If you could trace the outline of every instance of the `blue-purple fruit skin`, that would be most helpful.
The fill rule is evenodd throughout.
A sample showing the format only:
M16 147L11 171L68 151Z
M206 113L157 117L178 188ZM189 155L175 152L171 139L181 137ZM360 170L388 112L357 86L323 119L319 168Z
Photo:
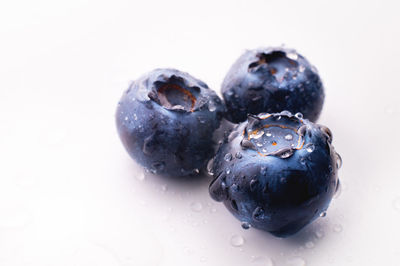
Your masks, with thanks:
M338 170L341 164L341 159L332 145L332 134L327 127L315 124L302 118L300 114L294 115L285 111L281 113L270 114L250 115L248 120L238 125L222 143L214 159L210 170L214 177L209 189L212 198L223 203L234 216L246 225L266 231L278 237L286 237L294 234L317 218L324 215L332 198L339 187Z
M219 126L225 109L221 99L203 82L186 73L173 69L154 69L132 83L119 102L116 114L116 122L119 135L124 146L131 157L146 169L156 174L173 177L198 175L215 152L215 147L212 135Z
M227 108L227 119L235 123L242 122L247 119L247 114L272 113L287 110L293 113L301 112L308 120L315 122L318 118L322 109L325 95L323 85L315 67L310 64L306 58L296 52L295 50L281 47L269 47L252 50L248 50L237 59L228 72L223 82L221 89Z

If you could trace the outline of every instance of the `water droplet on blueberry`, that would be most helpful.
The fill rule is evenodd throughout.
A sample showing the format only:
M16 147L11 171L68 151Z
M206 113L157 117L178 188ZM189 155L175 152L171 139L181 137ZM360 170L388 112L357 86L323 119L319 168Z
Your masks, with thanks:
M305 144L305 148L307 152L312 153L313 152L315 148L314 144L310 143L306 145Z
M247 222L242 222L241 225L242 228L246 230L250 229L251 228L251 224Z
M232 154L230 153L226 153L224 157L224 160L228 162L232 160Z

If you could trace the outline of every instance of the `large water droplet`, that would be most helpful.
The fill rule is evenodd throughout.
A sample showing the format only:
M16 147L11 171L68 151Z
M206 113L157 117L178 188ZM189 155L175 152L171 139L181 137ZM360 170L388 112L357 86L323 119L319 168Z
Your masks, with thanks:
M242 158L242 154L239 152L238 151L235 155L235 156L237 159L241 159Z
M250 229L251 228L251 224L247 222L242 222L241 225L242 228L246 230Z
M267 137L271 137L272 135L273 134L269 131L267 131L266 134Z
M305 145L305 148L307 152L312 153L313 152L315 148L314 144L310 143L309 143Z
M238 235L233 235L230 240L230 244L235 247L239 247L243 246L243 245L245 241L245 240L242 236Z
M255 133L250 135L250 139L257 139L261 138L264 134L264 131L262 130L260 130Z
M191 210L195 212L199 212L202 211L203 207L201 203L199 202L192 202L190 205Z
M232 154L230 153L226 153L224 157L224 160L228 162L232 160Z

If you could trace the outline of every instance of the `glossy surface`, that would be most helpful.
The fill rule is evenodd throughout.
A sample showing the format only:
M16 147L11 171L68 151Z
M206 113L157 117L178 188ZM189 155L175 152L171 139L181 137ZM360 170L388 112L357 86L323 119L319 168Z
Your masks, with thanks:
M248 50L238 58L236 62L232 65L223 82L221 90L228 110L227 115L228 119L234 122L241 122L246 120L248 113L256 115L263 112L272 113L287 110L293 113L301 112L305 117L311 121L316 121L322 109L325 95L323 85L316 69L301 55L292 49L280 47L269 47L252 50Z
M131 157L151 172L157 174L171 176L179 176L198 175L207 162L208 159L214 155L214 148L213 133L219 127L224 107L219 97L203 82L194 78L188 74L174 69L157 69L144 75L132 83L119 102L116 114L117 127L121 140Z
M215 178L210 186L210 194L216 201L222 201L231 213L242 222L242 227L246 228L250 226L267 231L277 236L284 237L294 234L318 217L324 215L334 194L339 187L339 181L337 176L339 155L335 151L332 145L332 134L328 128L314 124L302 118L300 113L294 115L285 111L280 113L249 116L248 121L242 123L235 128L221 146L213 162L213 172ZM240 154L240 156L230 156L233 154Z

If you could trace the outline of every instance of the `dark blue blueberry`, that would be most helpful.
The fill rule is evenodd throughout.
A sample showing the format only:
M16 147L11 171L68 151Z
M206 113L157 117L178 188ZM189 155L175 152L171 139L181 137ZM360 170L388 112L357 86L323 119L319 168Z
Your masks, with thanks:
M157 69L146 74L132 83L121 99L117 108L116 119L117 126L120 137L126 149L132 158L151 172L167 176L178 176L197 175L205 165L208 159L214 156L213 133L220 125L220 121L223 116L224 107L220 98L203 82L186 73L171 69Z
M272 113L287 110L293 113L301 112L305 117L311 121L316 121L322 109L324 98L324 88L316 69L301 55L294 50L281 47L277 48L262 48L254 50L248 50L235 62L225 77L221 90L226 104L227 112L227 118L236 123L247 120L247 114L258 114L263 112Z
M267 231L279 237L284 237L294 234L318 217L324 215L332 198L339 186L337 171L341 164L341 159L332 145L332 134L327 127L315 124L303 118L300 113L293 115L286 110L280 113L268 114L250 115L247 121L238 125L223 142L218 151L211 166L211 172L215 178L210 186L210 193L213 199L223 202L232 214L244 224Z

